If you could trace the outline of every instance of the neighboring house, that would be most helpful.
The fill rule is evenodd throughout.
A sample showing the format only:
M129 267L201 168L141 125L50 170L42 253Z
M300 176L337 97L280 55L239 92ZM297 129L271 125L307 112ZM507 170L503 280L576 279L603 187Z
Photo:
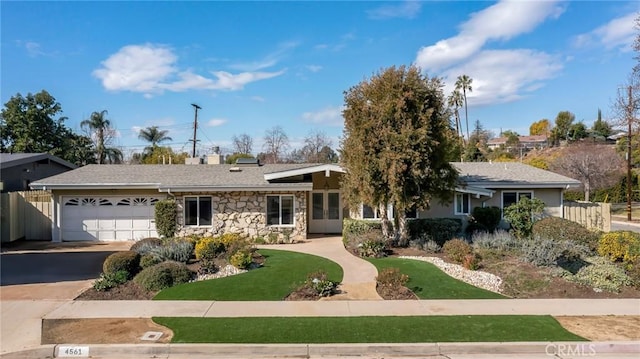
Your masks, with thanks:
M52 176L77 168L77 166L50 154L46 153L0 153L0 192L26 191L30 189L29 184L35 181Z
M33 183L33 189L51 190L53 194L53 230L52 237L54 241L95 240L128 240L157 235L154 222L154 204L161 199L174 198L178 205L179 236L194 234L213 235L228 232L242 233L251 237L264 236L277 236L282 241L303 240L311 233L341 233L343 218L350 213L345 207L340 190L340 179L344 171L340 166L332 164L284 164L262 165L248 163L241 165L212 164L184 165L88 165L79 169ZM433 206L429 211L415 211L418 217L466 217L473 207L483 205L507 206L523 196L539 197L546 203L549 215L562 215L562 191L568 186L580 185L578 181L519 163L455 163L461 174L461 181L452 204L448 206ZM376 212L363 206L354 213L361 218L376 218Z
M545 135L534 135L530 136L518 136L518 148L522 148L527 150L534 149L544 148L548 146L548 137ZM505 137L500 137L496 138L490 139L487 143L488 148L492 149L496 149L502 146L506 145L508 139Z

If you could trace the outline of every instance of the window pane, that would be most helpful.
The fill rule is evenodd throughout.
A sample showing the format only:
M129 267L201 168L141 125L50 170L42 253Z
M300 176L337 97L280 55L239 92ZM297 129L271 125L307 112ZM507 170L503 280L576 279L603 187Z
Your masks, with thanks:
M469 203L470 205L470 194L466 193L467 194L463 194L462 199L463 197L463 212L461 213L468 214L470 213Z
M370 206L366 205L363 205L363 219L371 219L375 218L375 214L373 210Z
M417 210L415 208L405 211L405 214L406 218L411 218L409 219L417 218Z
M294 217L294 205L293 196L281 196L281 211L282 215L281 222L282 225L292 225L294 222L293 215Z
M322 220L324 217L324 194L322 193L313 193L312 196L312 219L317 220Z
M200 217L199 226L208 226L212 224L212 199L209 197L200 197L200 206L199 208L200 212L199 219Z
M328 193L328 219L334 220L339 219L339 213L340 209L339 200L339 193Z
M197 198L191 197L185 197L185 204L184 208L185 212L185 225L198 225L198 214L197 209L198 205Z
M515 192L504 192L503 195L503 208L506 208L513 204L515 204L517 201L517 193Z
M267 225L279 225L279 196L267 196Z

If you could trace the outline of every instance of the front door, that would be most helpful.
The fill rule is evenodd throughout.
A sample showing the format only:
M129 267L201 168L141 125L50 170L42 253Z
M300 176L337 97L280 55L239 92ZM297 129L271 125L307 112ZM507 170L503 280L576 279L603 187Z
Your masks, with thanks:
M311 204L310 207L311 209L309 225L309 233L342 233L342 206L340 192L337 190L326 190L324 191L312 191L310 200Z

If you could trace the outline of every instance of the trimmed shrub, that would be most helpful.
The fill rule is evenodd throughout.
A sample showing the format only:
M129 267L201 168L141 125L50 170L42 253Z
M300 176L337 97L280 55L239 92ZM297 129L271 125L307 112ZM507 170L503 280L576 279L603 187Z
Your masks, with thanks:
M595 250L597 247L597 243L599 238L599 234L586 228L578 223L561 218L555 217L548 217L540 220L535 223L532 228L532 235L535 237L556 240L573 240L587 245L590 249Z
M128 278L133 277L139 270L140 255L134 251L123 251L121 252L117 252L112 254L106 258L103 264L103 272L106 274L111 274L115 273L119 271L126 271L128 274Z
M143 238L143 239L136 241L130 248L131 251L133 251L137 252L142 255L147 252L145 252L146 249L150 247L161 246L163 243L161 239L157 238ZM145 248L142 251L141 248Z
M461 219L443 218L427 218L423 219L412 219L407 221L407 225L410 238L423 238L426 240L432 240L441 245L457 236L461 232L462 224Z
M480 249L489 249L503 251L510 251L521 247L519 242L510 232L503 230L498 230L492 233L484 232L475 233L472 237L472 247Z
M133 278L134 282L144 289L150 291L157 291L179 284L189 282L193 276L193 272L189 270L187 266L183 263L172 261L166 261L144 269Z
M593 257L586 260L591 263L590 265L584 266L573 275L565 272L564 278L568 280L597 289L612 292L618 292L622 286L633 285L632 281L622 268L610 262L603 258Z
M344 221L346 227L343 231L343 243L348 250L357 255L363 257L381 257L385 255L386 241L382 236L381 223L377 221L356 220L348 219Z
M502 212L500 208L495 206L490 207L475 207L472 212L470 221L470 225L474 225L478 228L484 228L486 231L493 232L497 229L500 224L502 217ZM467 228L467 233L474 233L469 231L469 225Z
M637 288L640 289L640 259L636 259L634 262L627 264L626 268L626 272L632 282L632 285Z
M545 205L544 202L537 198L531 199L524 197L522 197L519 202L511 205L504 209L504 218L509 222L516 237L521 239L530 237L533 225L539 218L543 211Z
M377 284L380 287L386 287L390 289L397 290L406 285L409 279L408 275L401 273L399 268L386 268L381 270L376 278Z
M616 231L604 234L603 234L600 239L598 246L598 253L603 256L607 257L613 261L622 261L626 263L633 263L640 259L640 234L629 231Z
M187 263L191 257L193 253L194 248L192 243L188 241L184 240L172 240L167 242L163 245L149 248L146 254L150 254L156 257L161 261L165 261L169 260L178 262Z
M457 263L463 263L467 255L472 254L472 247L465 241L461 239L453 239L444 243L443 247L443 251L447 256L448 258Z
M214 237L205 237L198 241L195 247L195 254L197 259L213 259L225 251L224 245L218 238Z
M124 283L128 280L129 274L127 271L122 270L112 273L102 273L100 277L93 283L93 288L97 291L106 291L112 288Z
M177 205L175 201L171 199L167 199L156 202L155 207L155 214L156 228L158 233L161 237L168 238L173 237L177 229Z
M159 259L159 258L151 254L146 254L141 256L140 261L140 267L143 269L152 266L161 262L163 261Z
M436 242L432 240L427 240L423 246L423 250L424 250L429 253L440 253L442 250L442 246L441 246Z
M381 223L378 221L365 220L351 219L344 219L343 224L343 236L362 234L372 231L381 233Z
M230 257L229 262L233 266L240 269L247 269L252 263L252 255L251 251L247 250L238 250Z
M366 238L362 242L358 244L358 248L357 248L359 256L363 257L380 258L386 256L385 247L386 249L386 244L383 240L378 238L374 233L362 235Z
M584 257L588 256L590 251L585 245L572 241L557 241L549 239L538 239L534 240L527 240L522 243L522 252L521 259L525 262L538 266L549 266L564 265L568 263L580 261Z

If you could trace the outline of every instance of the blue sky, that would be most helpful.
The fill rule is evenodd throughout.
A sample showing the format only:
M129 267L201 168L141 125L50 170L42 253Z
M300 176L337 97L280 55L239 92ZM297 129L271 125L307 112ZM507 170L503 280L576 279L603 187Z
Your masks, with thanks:
M139 128L155 125L170 132L173 148L189 150L194 113L191 103L200 105L199 152L204 154L214 145L230 150L231 136L246 133L254 137L254 152L259 152L265 130L282 125L294 149L311 130L326 132L337 148L342 129L343 92L384 67L416 63L430 76L443 77L448 94L457 75L466 74L473 78L473 91L469 95L469 122L480 120L485 127L495 132L510 129L526 135L530 124L545 117L553 120L559 111L569 110L590 126L600 107L607 118L613 99L635 62L631 44L636 33L633 20L640 10L639 2L603 1L506 1L492 2L470 1L431 2L405 1L375 2L360 1L320 2L17 2L1 2L1 100L4 105L15 93L34 93L46 88L61 104L69 127L80 131L79 123L94 111L105 110L119 132L115 142L128 153L141 150L145 144L136 138Z

